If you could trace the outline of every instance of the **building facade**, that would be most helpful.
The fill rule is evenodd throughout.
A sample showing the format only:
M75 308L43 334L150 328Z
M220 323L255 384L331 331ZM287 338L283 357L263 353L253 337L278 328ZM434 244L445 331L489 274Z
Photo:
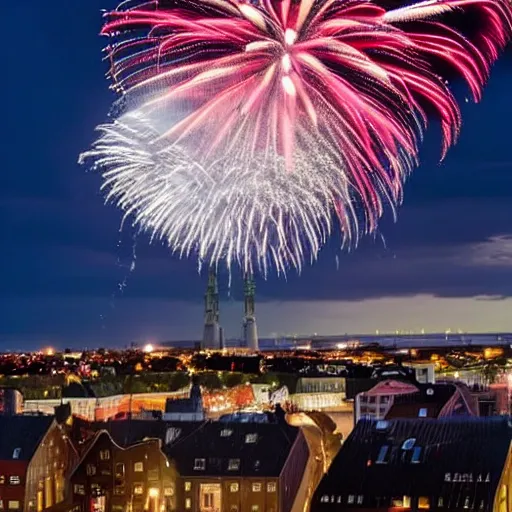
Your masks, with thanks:
M178 510L194 512L289 512L295 500L309 455L308 446L300 429L292 427L283 422L269 423L220 422L207 422L186 437L174 437L173 442L166 447L167 456L176 463L180 478L181 491L178 495Z
M107 431L102 430L96 433L85 448L81 459L70 478L69 509L75 512L168 512L176 510L176 471L161 450L161 439L148 439L124 448L115 443Z

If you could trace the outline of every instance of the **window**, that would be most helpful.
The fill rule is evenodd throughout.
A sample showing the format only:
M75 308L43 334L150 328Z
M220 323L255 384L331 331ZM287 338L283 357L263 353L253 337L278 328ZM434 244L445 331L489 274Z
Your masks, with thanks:
M5 483L5 477L4 475L0 475L0 485L4 485Z
M84 485L76 484L73 487L74 494L85 496L85 487Z
M119 496L121 496L125 494L125 487L121 485L122 486L115 486L114 489L114 495Z
M328 503L329 501L329 496L327 495L323 495L320 500L321 503Z
M17 500L9 500L8 503L8 509L11 510L19 510L20 508L20 502Z
M471 497L467 496L464 501L464 509L466 509L470 508L470 498Z
M206 468L206 459L202 458L196 458L194 461L194 470L203 470L203 472Z
M9 484L12 485L19 485L21 484L21 480L19 476L10 476L9 480Z
M419 497L418 502L418 509L423 509L421 510L429 509L430 507L429 497Z
M181 434L181 429L172 427L167 429L166 434L165 444L167 445L173 443Z
M106 449L107 450L100 450L100 460L104 461L109 460L110 460L110 450Z
M409 450L413 449L415 444L416 440L415 438L410 438L403 442L402 446L402 450L408 451Z
M15 459L19 459L21 452L21 448L15 448L13 452L13 454L12 458Z
M53 485L52 478L48 476L45 480L44 484L45 504L45 508L49 508L52 507L53 503L53 494L52 496Z
M90 476L94 476L96 473L96 466L95 466L92 464L87 464L86 471L87 475Z
M267 492L271 493L276 492L277 487L275 482L270 482L268 483L267 484Z
M252 486L252 491L255 492L261 492L261 487L262 489L261 483L253 483Z
M144 466L143 462L137 462L135 463L134 464L134 472L143 472L144 470Z
M165 487L164 490L164 496L169 497L175 496L174 495L174 489L171 485L171 487Z
M386 445L381 447L376 461L377 464L383 464L387 463L387 462L386 458L389 450L389 446Z
M411 464L419 464L421 461L421 446L415 446L413 450L412 451L411 460Z
M251 512L259 512L259 505L252 505L251 508Z
M439 497L438 500L438 508L442 508L444 506L444 502L443 497Z
M233 430L231 429L222 429L220 433L220 436L223 437L229 437L233 434Z
M125 476L125 467L124 463L116 463L115 468L115 477L118 479L123 479Z
M427 409L425 408L420 408L418 413L418 417L422 418L426 418L427 416Z
M240 469L240 459L229 459L228 466L228 470L231 471L236 471Z
M143 495L144 491L144 488L142 483L135 483L134 486L134 495Z
M259 470L260 468L260 460L255 460L254 463L254 468L255 470Z
M185 491L187 492L191 491L191 486L192 486L191 482L185 482L184 487Z
M403 499L403 507L406 508L410 508L411 506L411 501L410 496L405 496L404 494Z
M248 444L253 444L257 442L258 437L257 433L249 433L251 434L246 434L245 439L245 443Z
M357 504L359 505L363 504L363 495L358 495L357 498Z
M355 495L349 495L347 498L347 504L354 504L355 500Z
M230 492L235 493L239 491L239 484L237 483L231 483L230 486Z
M191 509L192 502L190 498L186 498L185 501L185 508L187 509Z

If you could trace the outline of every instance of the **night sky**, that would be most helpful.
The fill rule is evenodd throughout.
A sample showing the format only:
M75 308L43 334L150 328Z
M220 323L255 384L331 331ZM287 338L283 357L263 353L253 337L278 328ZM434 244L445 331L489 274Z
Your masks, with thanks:
M119 234L120 212L102 202L99 176L87 172L77 164L77 155L93 141L95 126L104 121L114 98L104 76L108 67L101 61L103 40L97 36L101 23L101 9L114 6L109 0L25 0L21 2L2 2L2 19L7 20L0 34L4 74L0 85L3 112L1 185L0 190L0 350L45 347L124 345L132 341L200 339L202 328L202 305L205 277L198 274L196 262L176 259L162 246L150 246L146 236L136 236L128 229ZM464 124L461 139L442 165L438 164L440 150L439 135L435 128L428 135L422 155L422 164L407 184L397 224L387 215L376 237L363 240L358 250L350 254L340 253L334 240L322 253L320 261L300 275L257 281L257 308L260 336L289 333L366 333L404 329L417 330L512 331L512 162L510 137L512 61L510 50L495 67L482 104L465 103L466 91L458 91L463 105ZM234 277L230 291L227 274L221 275L221 319L229 338L241 335L241 281ZM130 271L133 250L136 255L135 270Z

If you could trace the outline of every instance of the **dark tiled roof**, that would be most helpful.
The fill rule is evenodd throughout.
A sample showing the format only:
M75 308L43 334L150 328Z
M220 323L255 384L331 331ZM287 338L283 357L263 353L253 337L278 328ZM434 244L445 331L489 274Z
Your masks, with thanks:
M219 476L223 475L264 476L279 476L299 432L298 428L292 427L285 423L233 423L208 421L187 436L182 435L173 445L164 448L170 458L176 461L179 473L184 476ZM194 469L201 466L202 462L197 463L196 459L204 459L204 469ZM239 461L239 466L236 470L236 462ZM229 470L230 460L233 468ZM179 422L174 424L179 427Z
M13 460L13 454L16 447L20 449L17 459L27 461L31 459L54 419L52 416L16 416L4 417L0 416L0 460Z
M147 438L160 438L165 445L168 428L174 427L178 438L189 434L202 425L202 422L167 422L156 420L116 420L104 422L89 422L76 418L74 419L74 436L77 441L87 431L92 433L102 430L108 431L115 443L122 447L126 447L137 443Z
M433 420L429 419L416 420L406 419L378 422L367 420L360 421L336 457L328 473L323 479L317 490L313 501L312 512L343 510L351 507L376 508L389 507L393 498L407 496L412 500L422 497L429 498L432 510L437 508L438 500L442 497L443 509L470 509L490 512L493 507L493 500L507 457L512 436L512 430L507 419L496 417L492 418L457 418ZM389 447L383 463L376 463L384 446ZM414 447L420 448L417 463L412 462ZM408 450L403 449L405 440L412 440ZM357 497L361 497L363 503L357 504Z
M452 384L437 384L433 385L417 385L420 391L401 395L396 395L391 408L386 416L387 419L404 418L418 418L421 409L425 409L426 418L437 418L443 408L456 392L457 390L456 386Z

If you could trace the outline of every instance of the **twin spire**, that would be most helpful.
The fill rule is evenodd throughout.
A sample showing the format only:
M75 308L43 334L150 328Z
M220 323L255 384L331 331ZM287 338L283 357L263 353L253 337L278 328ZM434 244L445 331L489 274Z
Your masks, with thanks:
M223 331L220 325L218 284L217 283L217 274L215 268L210 268L208 274L208 280L207 289L205 295L205 309L203 338L201 346L203 349L220 350L225 348ZM244 273L244 307L243 330L243 340L245 347L252 351L258 351L259 347L255 314L255 285L253 277L251 273Z

